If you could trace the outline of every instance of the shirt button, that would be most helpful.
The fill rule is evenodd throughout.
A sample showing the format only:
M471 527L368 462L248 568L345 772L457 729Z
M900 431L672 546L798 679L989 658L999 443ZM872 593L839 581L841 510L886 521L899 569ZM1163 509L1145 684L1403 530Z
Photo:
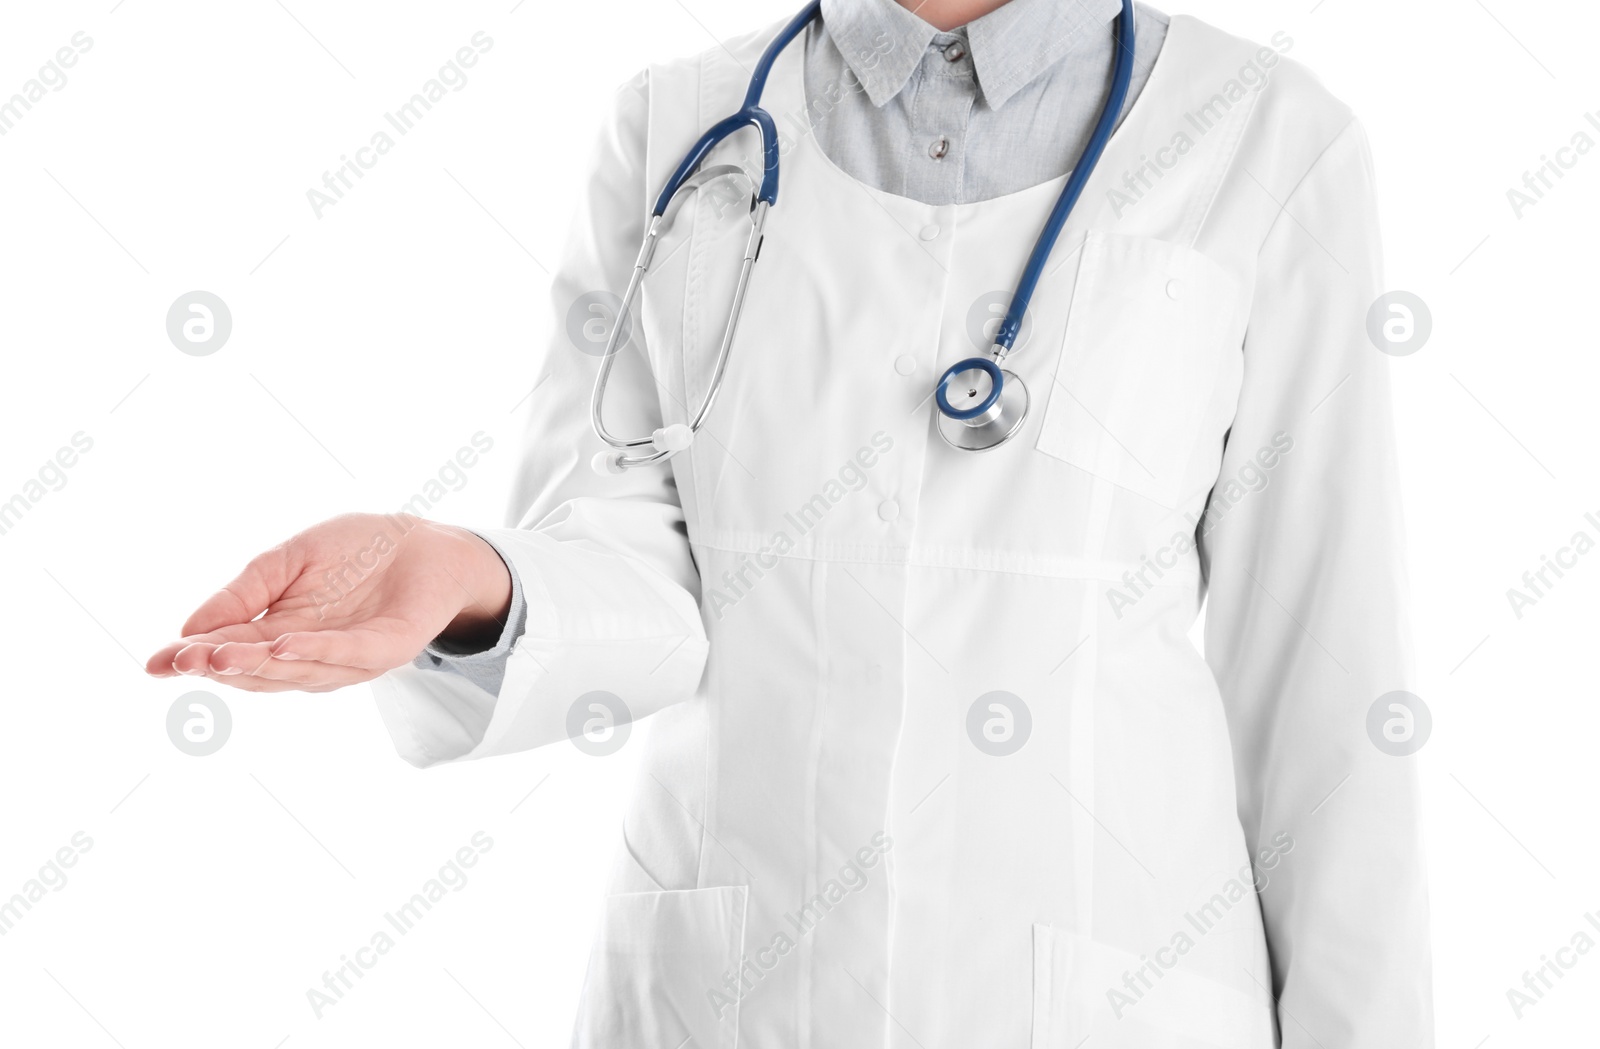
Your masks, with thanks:
M1182 295L1182 282L1177 279L1170 279L1165 286L1165 292L1169 299L1176 300L1180 299Z
M941 135L930 144L929 151L930 157L936 160L942 159L947 155L950 145L949 139L945 136Z
M895 500L891 499L881 502L878 508L878 513L881 519L887 522L891 522L897 519L899 515L899 508L898 504Z
M931 241L935 239L940 235L941 227L936 224L931 224L923 227L920 231L920 236L923 241Z
M904 354L896 358L894 365L895 370L902 376L910 376L916 369L916 360L912 355Z
M965 57L967 53L963 45L958 41L948 46L943 53L946 60L953 63L958 61Z

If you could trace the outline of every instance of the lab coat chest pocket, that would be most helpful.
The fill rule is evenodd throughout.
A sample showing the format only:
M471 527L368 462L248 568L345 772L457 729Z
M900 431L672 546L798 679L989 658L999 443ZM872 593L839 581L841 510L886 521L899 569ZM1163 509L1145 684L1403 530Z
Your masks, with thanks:
M737 993L726 985L727 974L738 968L748 892L742 885L677 891L630 893L607 897L589 968L573 1043L576 1049L615 1049L622 1046L671 1046L690 1044L708 1049L736 1049L739 1017Z
M1193 248L1160 240L1094 231L1087 236L1057 368L1048 385L1048 403L1036 447L1041 451L1170 509L1209 488L1221 454L1222 426L1207 434L1206 423L1214 418L1213 400L1230 374L1236 383L1241 363L1231 335L1240 308L1237 281L1217 263Z

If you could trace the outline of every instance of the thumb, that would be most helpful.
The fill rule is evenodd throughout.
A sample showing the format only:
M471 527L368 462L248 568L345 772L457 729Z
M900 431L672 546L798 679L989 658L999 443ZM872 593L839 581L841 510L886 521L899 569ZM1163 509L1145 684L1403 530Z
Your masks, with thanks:
M208 633L224 627L251 622L279 598L298 575L298 567L291 564L286 548L277 547L254 558L237 577L225 585L195 610L180 629L183 636Z

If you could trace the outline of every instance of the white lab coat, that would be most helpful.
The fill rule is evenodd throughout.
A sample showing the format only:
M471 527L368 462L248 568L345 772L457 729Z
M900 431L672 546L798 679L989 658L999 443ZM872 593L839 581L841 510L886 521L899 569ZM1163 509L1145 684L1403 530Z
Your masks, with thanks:
M1019 437L985 455L953 452L932 428L934 378L953 361L983 352L984 302L1004 302L1062 180L982 203L934 207L863 186L834 166L794 119L805 111L799 43L778 60L764 102L786 133L781 184L730 369L706 434L667 467L596 477L587 404L596 362L558 331L542 368L520 481L523 526L493 532L527 587L530 617L497 698L458 677L403 668L377 682L378 703L402 755L419 765L506 753L567 738L579 697L611 692L637 717L656 714L589 969L576 1045L698 1049L1064 1047L1376 1049L1432 1045L1427 913L1413 759L1380 752L1365 728L1374 699L1411 685L1387 366L1365 332L1368 307L1383 289L1369 148L1351 113L1293 61L1276 60L1264 88L1237 80L1264 50L1178 16L1147 86L1118 129L1061 238L1010 367L1025 379L1033 402ZM702 127L732 110L770 30L652 69L617 98L553 293L558 320L583 293L624 287L654 194ZM704 392L747 228L743 208L700 195L659 252L606 404L613 431L633 435L684 417ZM1186 637L1207 594L1204 660Z

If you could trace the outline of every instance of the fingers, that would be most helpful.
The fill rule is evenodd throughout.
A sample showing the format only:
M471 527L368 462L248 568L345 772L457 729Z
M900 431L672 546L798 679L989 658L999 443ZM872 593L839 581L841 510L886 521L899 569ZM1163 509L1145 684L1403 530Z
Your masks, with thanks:
M380 620L373 627L348 630L326 630L283 634L270 646L271 654L275 659L285 661L305 660L382 672L409 662L416 655L396 635L396 631L386 629Z
M205 601L186 621L181 631L184 636L207 633L226 626L248 623L267 609L287 588L295 577L285 548L277 547L254 558L237 577Z
M336 680L342 684L366 680L412 661L417 643L397 636L392 622L380 620L371 628L280 633L269 620L259 620L185 638L163 647L146 662L146 672L156 677L190 676L207 677L244 687L238 679L254 677L303 682ZM291 670L302 663L311 669L303 674ZM354 671L353 675L331 674L331 669Z
M277 636L279 627L263 621L234 624L208 633L186 636L161 648L147 660L145 667L147 673L156 677L169 677L180 673L203 674L205 670L205 660L192 657L181 667L175 665L177 655L185 649L200 644L214 646L229 642L255 642L271 640Z
M173 665L177 673L206 677L234 688L258 692L300 691L323 692L370 680L382 671L341 666L305 660L286 661L273 658L270 651L272 642L227 642L220 644L197 642L181 649L174 658Z

